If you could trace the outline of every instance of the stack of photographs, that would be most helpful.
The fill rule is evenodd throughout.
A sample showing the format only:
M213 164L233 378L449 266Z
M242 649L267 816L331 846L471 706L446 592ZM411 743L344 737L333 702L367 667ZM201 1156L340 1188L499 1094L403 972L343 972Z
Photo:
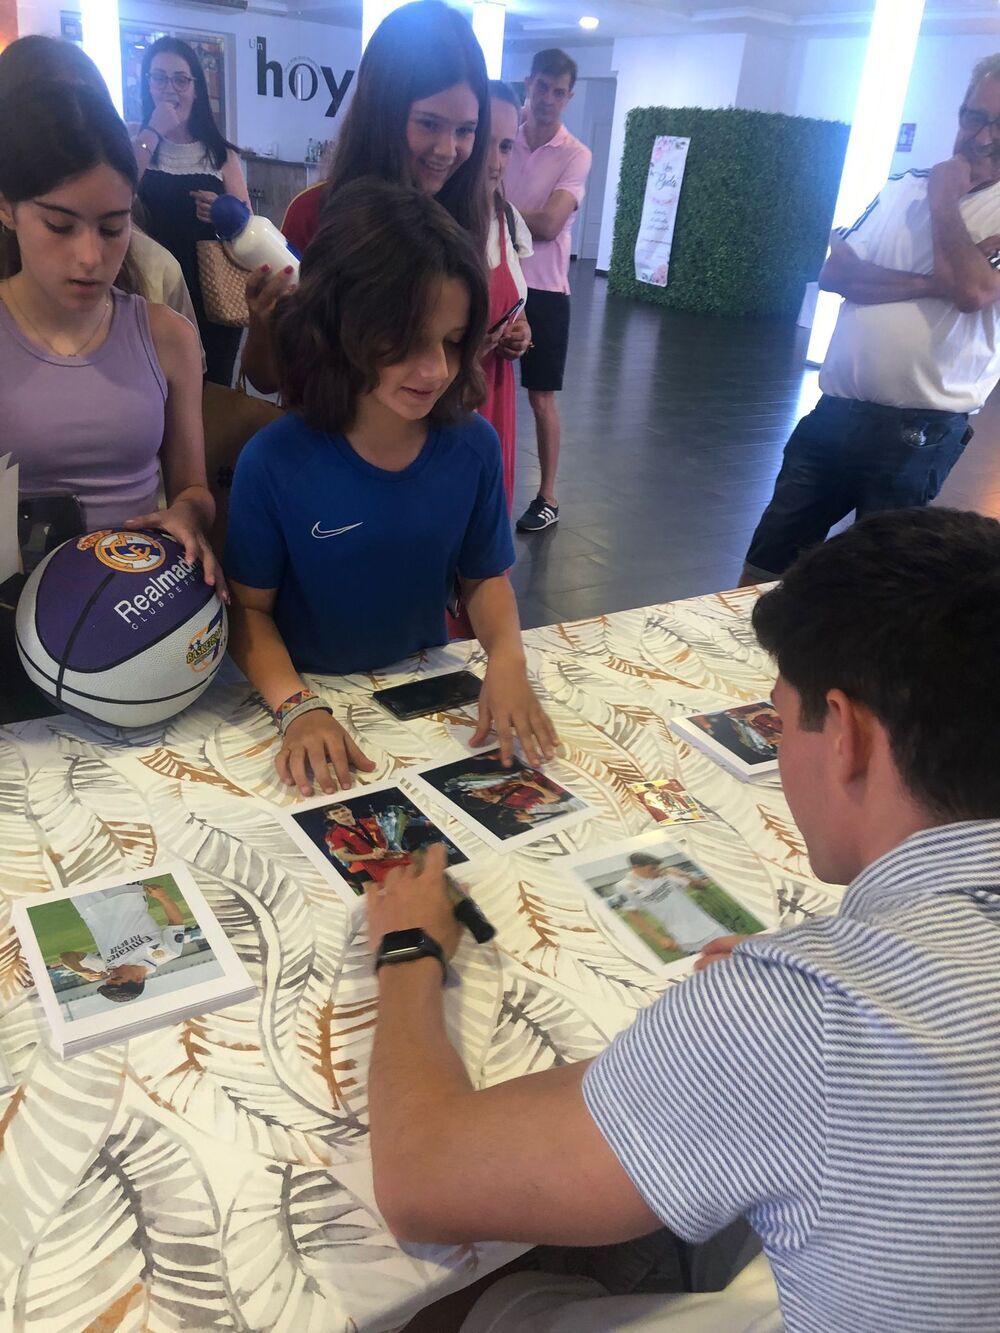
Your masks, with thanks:
M673 731L745 781L772 776L778 768L778 746L781 734L780 718L770 701L762 700L714 712L698 714L672 720L670 724Z
M57 1051L65 1057L140 1034L253 997L257 990L185 866L163 862L134 878L124 876L95 882L14 907L13 920Z

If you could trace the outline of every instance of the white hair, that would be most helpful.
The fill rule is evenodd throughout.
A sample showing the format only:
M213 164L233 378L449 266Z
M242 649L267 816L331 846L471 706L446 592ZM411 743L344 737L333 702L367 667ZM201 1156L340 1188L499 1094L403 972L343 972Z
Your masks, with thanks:
M967 102L980 82L985 79L1000 77L1000 52L983 58L974 66L964 100Z

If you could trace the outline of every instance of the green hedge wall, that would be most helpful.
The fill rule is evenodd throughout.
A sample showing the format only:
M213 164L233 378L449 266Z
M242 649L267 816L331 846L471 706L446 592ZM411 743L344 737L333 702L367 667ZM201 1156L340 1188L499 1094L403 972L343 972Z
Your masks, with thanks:
M676 309L723 315L797 315L806 283L816 278L825 252L850 128L843 123L746 110L650 107L633 109L628 115L618 194L609 285L612 291ZM637 282L634 272L634 253L653 142L658 135L688 136L691 140L675 226L668 284L665 289Z

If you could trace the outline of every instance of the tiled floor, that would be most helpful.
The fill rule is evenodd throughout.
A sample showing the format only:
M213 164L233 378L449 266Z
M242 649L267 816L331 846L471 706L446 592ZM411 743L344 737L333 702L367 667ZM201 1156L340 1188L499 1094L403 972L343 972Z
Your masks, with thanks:
M573 314L566 384L560 400L564 442L559 484L560 523L541 535L516 537L518 558L513 577L525 628L728 588L737 581L748 540L770 495L784 444L797 418L816 401L816 372L805 367L806 333L790 324L759 320L726 320L668 312L608 294L606 279L594 275L592 263L572 266ZM941 501L1000 516L1000 396L978 417L976 436L947 483ZM538 471L532 415L523 392L519 395L519 450L516 513L535 495Z

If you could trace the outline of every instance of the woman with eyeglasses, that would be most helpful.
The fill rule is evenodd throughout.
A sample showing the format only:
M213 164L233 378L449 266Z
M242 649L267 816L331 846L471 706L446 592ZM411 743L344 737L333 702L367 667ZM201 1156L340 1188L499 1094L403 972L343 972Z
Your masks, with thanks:
M209 212L214 197L222 193L232 194L249 204L248 192L236 149L222 137L212 113L204 71L194 50L179 38L163 37L150 46L143 57L141 90L143 125L133 142L140 175L139 196L146 210L150 235L178 258L193 301L207 361L207 380L230 386L242 330L209 322L205 313L197 262L197 241L215 239Z

